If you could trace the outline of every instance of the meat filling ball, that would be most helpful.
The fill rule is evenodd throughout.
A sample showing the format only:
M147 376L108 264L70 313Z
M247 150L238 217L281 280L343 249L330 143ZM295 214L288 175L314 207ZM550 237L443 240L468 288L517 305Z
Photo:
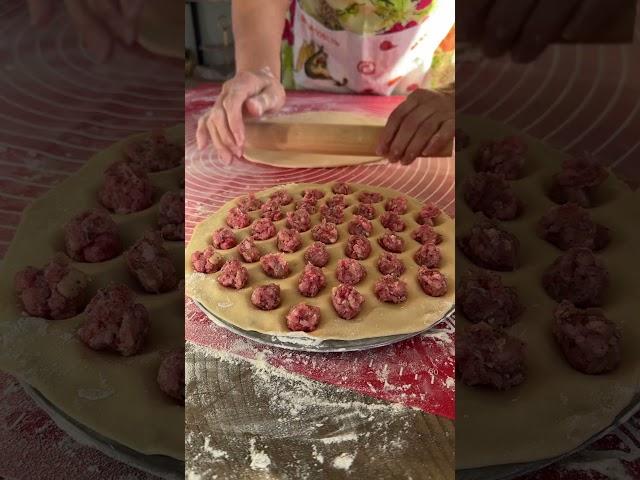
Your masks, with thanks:
M376 211L375 207L371 204L364 203L360 203L355 207L353 211L354 215L358 215L363 217L369 220L373 220L376 215Z
M260 259L261 255L260 251L256 245L252 237L246 237L238 246L238 252L243 261L248 263L252 263L256 262Z
M431 243L438 244L442 242L442 236L429 225L424 223L414 230L411 235L414 240L422 244Z
M268 218L259 218L251 227L251 233L252 237L256 240L266 240L271 238L276 235L276 228L272 221Z
M322 190L316 189L311 189L307 190L303 190L302 195L303 199L312 201L316 202L325 196L325 194Z
M184 147L170 142L162 131L155 131L149 138L136 142L132 142L125 146L125 154L129 161L148 172L156 172L174 168L181 165L184 159Z
M350 258L358 260L363 260L369 257L371 253L372 248L370 242L366 237L355 235L350 235L347 241L345 248L345 254Z
M217 249L226 250L233 248L237 245L237 240L234 233L230 228L226 227L221 227L213 232L212 237L212 242L213 246Z
M402 303L407 300L407 284L394 275L385 275L377 280L374 286L374 293L378 299L382 302L397 304Z
M242 197L242 198L238 200L237 205L242 210L249 212L259 210L263 202L257 198L256 198L254 193L249 193L246 197Z
M272 278L281 279L286 277L291 272L287 261L284 255L279 253L270 253L264 255L260 260L260 264L265 274Z
M397 213L393 212L384 212L380 217L380 222L382 226L389 230L396 232L400 232L405 230L406 226L404 221Z
M515 195L508 182L498 175L490 173L479 173L469 179L463 184L464 198L470 209L474 212L481 212L489 218L500 220L512 220L519 216L521 209L521 204L519 200Z
M342 284L332 289L332 304L339 317L348 320L355 318L360 313L364 301L364 297L353 286Z
M284 214L281 209L281 204L277 200L271 199L263 203L261 207L260 206L261 217L266 218L272 221L276 221L280 220L284 218Z
M544 272L542 280L543 286L549 296L558 302L567 300L579 307L586 307L601 306L609 283L609 277L608 272L601 260L597 258L591 250L584 248L572 248L556 259L552 265Z
M90 348L96 350L110 350L118 353L123 356L131 356L141 351L148 335L150 324L147 310L141 303L135 303L133 294L129 288L124 285L113 285L106 288L100 289L90 302L85 310L86 319L77 332L79 339Z
M99 209L93 209L81 213L73 217L64 227L65 241L65 248L68 256L77 261L93 263L105 261L113 258L120 254L122 247L117 225L106 211Z
M426 267L420 267L418 274L418 282L425 294L433 297L437 297L445 295L447 291L447 283L446 278L440 271Z
M203 251L196 251L192 253L191 260L193 268L196 272L208 274L217 272L221 269L225 262L225 259L210 245Z
M269 197L271 200L277 203L282 206L290 204L293 200L292 196L284 189L280 189L272 193Z
M417 223L422 225L424 224L432 226L435 225L435 219L441 214L441 210L433 203L426 203L421 209L416 219Z
M226 220L226 224L233 229L240 229L248 227L252 222L251 218L247 211L244 210L239 207L233 207L227 215Z
M298 283L298 290L300 294L306 297L315 297L326 285L326 281L324 273L320 268L310 264L307 264L299 278Z
M359 194L357 198L359 202L367 204L382 202L383 198L383 195L377 192L372 192L364 191Z
M508 180L520 179L523 175L528 147L523 140L517 137L508 137L503 139L484 143L479 149L474 159L474 167L477 172L489 172L499 175Z
M464 255L472 261L475 265L492 270L503 271L512 271L517 267L518 263L519 241L514 235L489 222L485 222L473 226L467 234L459 238L458 244Z
M126 252L126 260L129 271L138 281L144 290L150 293L159 293L168 291L174 289L178 283L178 275L172 260L167 250L163 247L162 238L157 232L148 232Z
M321 220L335 224L339 224L343 223L345 218L344 207L343 205L335 205L331 206L327 205L324 205L320 207Z
M553 331L554 337L568 363L577 370L586 374L599 374L612 371L619 365L621 358L621 335L619 330L613 322L605 316L603 310L596 308L578 309L569 302L563 301L556 309L554 316Z
M310 199L304 199L299 201L295 202L295 209L298 210L302 209L306 211L310 216L318 212L317 202L309 200Z
M299 232L295 230L286 228L281 230L277 234L277 248L281 251L287 253L291 253L296 251L301 248L302 242Z
M127 162L121 161L113 164L104 171L104 182L98 193L99 200L102 205L112 212L120 214L127 214L143 210L151 206L153 202L153 187L147 175L141 168Z
M295 230L299 232L304 232L308 231L311 227L311 221L310 214L304 209L299 209L292 212L287 212L286 215L287 220L286 221L287 227Z
M371 235L373 228L372 224L369 220L364 217L359 215L355 215L349 223L348 226L348 232L353 235L358 235L368 237Z
M266 311L273 310L279 307L281 303L281 291L280 286L274 283L258 286L253 291L251 295L251 303L260 310L264 310Z
M352 285L358 284L360 282L366 277L366 269L358 261L351 259L340 259L337 264L336 269L336 277L340 283Z
M417 264L421 266L425 266L429 268L436 268L440 266L441 260L441 253L439 247L432 243L425 243L420 247L414 255L414 260Z
M88 280L85 274L71 267L62 255L58 255L41 270L30 266L15 275L15 289L24 311L31 316L53 320L70 318L81 312L86 304L86 291Z
M392 232L388 232L378 239L379 245L384 249L390 252L395 253L400 253L404 251L405 247L404 240L399 236Z
M564 161L560 172L554 176L552 185L549 194L550 198L555 202L559 204L570 203L575 203L585 208L590 208L593 204L593 197L597 187L603 183L608 177L608 172L604 167L596 163L593 158L585 156L580 158L570 158Z
M398 215L402 215L408 212L408 202L405 197L399 196L400 197L389 198L385 204L385 210L391 212L395 213Z
M405 272L406 268L402 260L395 255L387 252L383 252L379 257L376 264L379 272L384 275L393 275L400 276Z
M184 190L168 191L161 198L159 204L158 226L161 234L165 240L178 241L185 240L184 232L185 218L184 214L185 208L185 203Z
M609 230L605 227L594 222L586 209L572 203L553 207L538 222L538 233L541 237L562 250L567 250L573 247L582 247L597 250L604 248L609 242Z
M343 209L346 208L346 200L344 196L345 195L333 195L333 196L325 201L325 206L329 208L334 209L339 207Z
M321 316L321 312L319 307L314 306L303 303L300 303L291 308L286 317L287 327L292 331L298 331L311 332L317 329L320 323Z
M249 279L249 271L236 259L228 261L223 265L217 278L217 282L224 287L236 289L236 290L244 288L247 284Z
M456 293L458 303L464 316L471 322L476 323L485 322L496 327L508 327L514 324L524 310L520 302L515 288L503 285L500 275L483 270L467 272L463 277Z
M353 191L351 187L347 183L341 182L339 182L332 185L332 191L334 194L347 195L351 194Z
M339 235L336 224L335 223L327 222L323 220L322 223L316 225L312 227L311 232L312 238L316 241L322 242L324 244L333 244L337 242Z
M507 390L520 384L526 379L525 346L523 342L507 333L502 329L482 322L470 326L459 335L456 344L456 374L463 383L470 386L485 386L500 390Z
M323 242L314 242L307 248L304 254L304 259L306 263L310 263L317 267L323 267L327 265L331 256L329 254Z
M176 400L180 404L184 405L185 399L185 361L184 357L185 349L176 349L166 354L160 364L157 376L157 382L159 387L162 392Z

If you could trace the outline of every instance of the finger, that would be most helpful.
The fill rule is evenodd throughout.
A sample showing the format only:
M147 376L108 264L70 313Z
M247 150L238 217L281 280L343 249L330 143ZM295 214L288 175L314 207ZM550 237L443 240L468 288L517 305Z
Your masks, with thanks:
M104 61L109 56L112 46L112 39L110 34L103 24L95 18L82 0L65 0L68 12L85 46L93 55L97 61Z
M231 162L232 154L225 146L221 140L217 131L215 123L211 120L210 116L206 123L210 138L216 150L218 156L222 162L228 164Z
M31 25L41 27L47 25L50 21L53 15L54 9L54 4L53 0L28 0L28 5Z
M399 127L406 116L412 112L417 106L417 102L412 97L408 97L405 101L398 106L390 115L384 128L376 152L378 155L385 156L389 155L391 143L395 137Z
M405 116L392 141L389 148L389 152L390 159L397 160L402 160L408 146L412 139L417 133L423 123L435 113L433 111L429 111L425 108L418 107Z
M427 157L433 157L442 155L443 154L450 155L453 153L444 151L450 146L455 134L455 123L454 119L448 119L441 124L437 132L431 136L431 138L422 152L422 156Z
M264 89L261 93L250 98L245 103L245 109L251 116L258 117L264 114L277 112L279 110L284 106L286 95L283 87L279 84L271 84Z
M566 0L562 2L555 0L540 0L537 6L531 13L512 52L512 58L517 62L521 63L533 61L541 55L548 45L560 38L565 25L575 11L577 3L581 0ZM550 11L554 11L553 15L548 14Z
M135 40L132 22L126 18L121 8L119 0L89 0L89 6L93 14L105 24L115 37L119 38L125 45L131 45Z
M481 39L484 31L484 26L486 18L494 1L495 0L467 0L464 4L464 8L458 8L456 12L456 29L460 32L460 36L467 41L475 43Z
M515 43L519 34L525 23L528 16L535 4L537 0L521 0L517 1L507 0L499 0L493 6L486 20L483 41L483 50L486 56L491 57L497 57L502 55L508 51Z
M210 141L210 137L208 131L207 124L208 112L199 118L197 123L196 136L196 143L198 150L202 150L204 148L208 145Z
M608 8L604 6L602 0L585 0L578 5L578 9L566 26L562 33L562 37L568 40L575 40L588 38L591 33L599 30L601 26L609 23L620 9L614 8Z
M228 117L226 112L222 105L226 97L221 97L213 108L209 120L209 122L214 124L219 137L225 148L235 155L240 156L241 152L231 131L228 121Z
M423 121L418 128L407 146L401 161L404 166L412 162L421 155L423 151L432 137L438 130L442 121L441 117L433 115Z

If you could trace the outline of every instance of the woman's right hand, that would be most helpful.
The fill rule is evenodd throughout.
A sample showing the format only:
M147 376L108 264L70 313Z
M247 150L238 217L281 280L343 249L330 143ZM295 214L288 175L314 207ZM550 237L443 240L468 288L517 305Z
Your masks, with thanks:
M240 158L243 154L245 139L245 131L243 121L243 113L256 117L275 112L281 109L285 102L286 95L285 90L268 67L256 72L244 71L238 73L231 79L224 83L222 90L213 107L198 120L196 139L198 149L204 149L210 142L215 147L221 160L226 163L230 163L233 158Z

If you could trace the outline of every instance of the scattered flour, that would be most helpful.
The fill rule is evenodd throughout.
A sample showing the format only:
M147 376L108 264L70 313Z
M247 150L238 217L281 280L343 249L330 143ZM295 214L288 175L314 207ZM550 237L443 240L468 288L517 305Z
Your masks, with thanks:
M323 464L324 462L324 456L320 453L319 453L317 448L316 445L312 445L312 455L313 457L318 463Z
M339 435L320 439L321 443L328 444L340 443L348 441L357 441L359 438L356 433L351 433L347 434Z
M251 469L256 470L267 470L271 462L271 461L268 455L262 451L256 449L255 444L255 439L250 439L250 457L251 461L250 465Z
M343 453L332 460L331 466L334 468L347 471L349 470L354 461L355 455L350 453Z
M216 460L221 459L228 459L228 455L226 451L221 450L212 448L210 444L210 437L205 437L204 450L206 453L210 454L211 457Z

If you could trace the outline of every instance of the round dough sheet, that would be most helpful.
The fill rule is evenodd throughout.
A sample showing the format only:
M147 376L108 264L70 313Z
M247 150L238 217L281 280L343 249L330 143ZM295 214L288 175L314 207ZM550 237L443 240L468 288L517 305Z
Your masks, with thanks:
M497 123L474 117L459 116L457 126L470 135L471 143L468 148L458 153L457 169L458 187L473 173L472 159L481 141L498 139L513 135L523 138L528 146L526 177L510 182L514 191L524 204L523 214L515 220L500 222L503 228L515 234L520 242L520 267L512 272L499 272L505 285L515 287L525 310L508 332L525 342L525 360L528 370L526 379L520 386L501 392L457 383L456 460L459 469L533 461L554 457L572 450L611 424L619 413L627 407L640 389L640 328L633 302L639 282L637 271L630 271L628 255L639 243L629 219L638 217L631 212L632 194L627 186L611 175L599 190L597 205L589 210L594 220L610 229L612 238L611 244L597 254L608 267L611 282L603 307L604 313L622 329L622 362L614 372L600 375L587 375L574 370L567 362L550 332L556 304L542 288L542 273L562 252L536 235L535 226L540 217L555 205L545 193L566 155L537 140ZM458 204L456 221L459 234L464 234L479 218L462 199ZM459 275L474 266L458 248L457 263ZM461 331L472 324L458 311L457 328Z
M194 251L203 250L210 244L212 231L224 226L228 211L236 205L237 199L232 200L196 227L188 246L185 258L186 286L187 294L205 305L209 311L226 321L243 329L280 336L301 336L301 332L292 332L287 329L285 317L291 306L301 301L321 308L321 320L319 328L305 336L321 340L353 340L422 331L444 317L454 303L455 268L454 263L454 221L441 212L434 228L444 237L441 244L442 260L439 270L446 276L449 285L448 292L443 297L429 297L421 289L417 279L418 266L411 257L421 245L409 235L418 225L414 219L422 204L408 196L410 212L402 216L408 227L399 234L405 241L406 250L399 255L407 268L401 278L408 284L408 300L396 306L380 302L373 293L373 285L381 275L374 264L382 251L376 240L385 232L377 217L384 211L384 201L376 204L377 216L372 220L373 232L369 238L373 253L365 260L360 261L367 271L367 277L355 287L365 298L362 310L354 320L340 319L332 308L330 295L331 289L339 284L334 273L338 260L346 257L343 250L348 236L347 228L358 193L365 190L379 192L387 199L404 194L387 188L350 184L355 191L346 197L345 221L338 226L339 238L337 244L327 245L331 260L323 269L328 283L316 298L304 297L297 292L297 280L304 267L303 252L313 242L310 231L301 234L303 246L296 252L285 255L292 271L284 280L273 279L265 275L258 263L242 263L249 271L249 284L239 291L220 286L216 280L217 275L194 272L190 259ZM282 292L282 305L273 311L260 311L250 303L250 295L254 286L268 283L278 283ZM290 212L304 189L315 188L325 191L325 197L319 200L318 206L332 195L330 184L310 184L303 183L277 186L258 193L256 197L264 201L274 191L284 187L295 200L282 209ZM277 251L275 238L255 242L263 254ZM218 250L226 259L239 258L236 247L229 250ZM250 227L235 230L238 243L250 234ZM285 227L286 219L274 222L278 230ZM319 222L320 213L311 216L313 226ZM258 218L259 211L250 212L253 220Z
M247 147L244 156L247 160L257 163L284 168L327 168L358 165L380 161L382 157L377 156L339 155L265 150ZM319 112L307 112L276 116L269 120L273 122L284 123L313 123L336 124L369 125L385 125L385 118L348 112L328 111Z

